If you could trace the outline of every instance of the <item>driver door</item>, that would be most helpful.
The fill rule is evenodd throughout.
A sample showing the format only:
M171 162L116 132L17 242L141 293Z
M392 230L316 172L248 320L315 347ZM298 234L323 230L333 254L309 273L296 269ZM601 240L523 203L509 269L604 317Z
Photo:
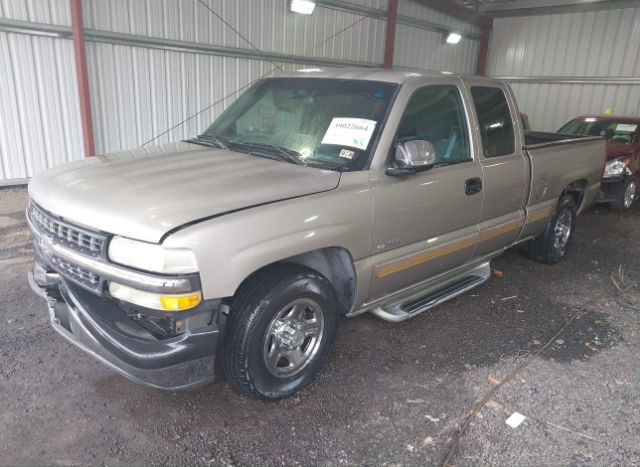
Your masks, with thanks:
M382 174L373 187L374 207L373 279L371 299L375 299L461 265L472 257L478 238L478 227L483 201L481 165L474 155L467 110L469 105L457 82L446 81L446 84L417 86L409 99L397 129L396 141L425 140L432 142L436 152L436 166L409 176L399 177Z

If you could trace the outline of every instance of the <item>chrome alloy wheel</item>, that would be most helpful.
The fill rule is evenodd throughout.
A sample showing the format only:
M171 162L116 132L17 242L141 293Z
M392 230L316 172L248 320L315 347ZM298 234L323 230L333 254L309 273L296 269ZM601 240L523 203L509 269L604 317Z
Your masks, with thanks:
M633 181L630 181L625 190L623 201L624 207L626 209L630 208L634 200L637 188L636 182L632 180Z
M293 301L281 309L272 320L265 335L263 351L264 361L269 372L280 379L295 375L305 368L314 358L320 348L324 330L324 316L321 306L314 300L307 298L300 298Z
M569 241L571 233L572 225L572 212L568 210L564 210L557 219L554 228L553 244L554 248L559 251L563 251L566 247Z

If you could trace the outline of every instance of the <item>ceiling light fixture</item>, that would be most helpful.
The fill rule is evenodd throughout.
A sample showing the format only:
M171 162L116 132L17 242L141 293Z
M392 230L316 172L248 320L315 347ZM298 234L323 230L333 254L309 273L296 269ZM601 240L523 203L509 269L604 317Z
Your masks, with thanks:
M306 15L311 15L315 9L316 5L315 1L307 0L290 0L289 8L292 12L301 14Z
M462 37L461 34L453 32L449 32L446 38L446 43L450 44L454 44L454 45L459 43Z

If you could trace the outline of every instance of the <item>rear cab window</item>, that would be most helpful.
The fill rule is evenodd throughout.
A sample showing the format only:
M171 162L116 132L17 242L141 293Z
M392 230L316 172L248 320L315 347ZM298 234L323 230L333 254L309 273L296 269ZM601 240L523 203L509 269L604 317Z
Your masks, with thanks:
M473 86L471 90L472 99L475 107L479 125L484 155L486 157L498 157L513 154L515 151L515 133L513 124L513 120L506 96L502 89L497 87Z
M461 95L459 89L453 85L429 85L415 91L405 109L397 131L397 139L399 143L412 140L425 140L432 143L436 152L436 165L443 165L462 162L471 160L467 119Z

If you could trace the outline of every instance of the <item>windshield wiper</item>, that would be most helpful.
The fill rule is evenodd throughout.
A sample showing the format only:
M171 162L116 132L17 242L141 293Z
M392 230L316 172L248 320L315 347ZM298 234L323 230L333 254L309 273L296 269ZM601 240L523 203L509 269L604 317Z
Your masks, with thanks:
M270 148L276 151L275 155L281 160L299 165L307 165L300 159L301 155L298 152L267 143L247 142L235 142L225 141L214 135L204 134L194 138L185 141L195 144L198 144L211 147L215 147L233 151L234 149L229 147L229 145L238 146L245 146L257 148Z
M217 147L223 149L228 150L229 148L220 138L214 135L208 135L204 134L186 141L193 143L213 147Z
M263 148L271 148L277 150L277 155L281 156L281 160L287 161L299 165L307 165L301 160L301 156L298 152L280 147L269 143L265 143L243 142L242 143L234 142L234 145L254 147Z

